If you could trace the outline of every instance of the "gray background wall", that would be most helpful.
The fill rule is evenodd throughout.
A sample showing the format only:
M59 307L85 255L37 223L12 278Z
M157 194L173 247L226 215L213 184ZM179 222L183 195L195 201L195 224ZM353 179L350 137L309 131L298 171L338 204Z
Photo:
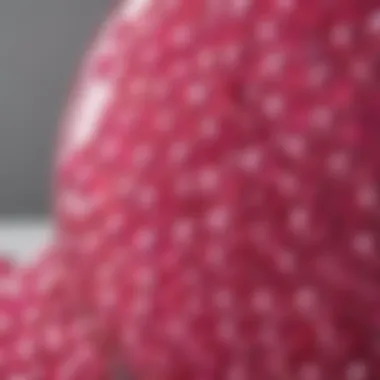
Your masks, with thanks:
M49 179L57 124L84 51L96 30L115 1L107 0L0 0L0 217L7 215L26 215L43 214L48 210L49 200Z

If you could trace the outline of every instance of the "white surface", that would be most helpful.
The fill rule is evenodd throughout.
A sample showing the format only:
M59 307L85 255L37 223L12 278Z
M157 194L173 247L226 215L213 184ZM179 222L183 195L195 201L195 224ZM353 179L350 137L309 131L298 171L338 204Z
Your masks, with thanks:
M29 261L37 255L39 250L46 245L49 240L50 232L48 220L34 219L11 219L9 220L0 220L0 251L2 256L11 257L19 262L24 262Z

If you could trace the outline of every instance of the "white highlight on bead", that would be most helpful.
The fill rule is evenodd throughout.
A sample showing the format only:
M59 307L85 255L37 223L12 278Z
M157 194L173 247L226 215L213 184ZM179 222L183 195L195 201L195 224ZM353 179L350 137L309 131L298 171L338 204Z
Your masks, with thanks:
M292 231L297 234L301 235L307 232L309 225L309 214L307 209L303 207L295 207L291 212L289 216L289 226Z
M301 158L305 155L306 147L305 141L303 137L297 134L292 135L284 136L281 141L282 147L286 154L296 159L300 159Z
M283 111L285 106L283 97L280 95L269 95L264 101L263 106L263 110L266 116L271 119L275 119L280 116L280 115Z
M346 375L345 379L348 380L363 380L367 379L368 374L368 370L366 364L361 362L353 362L347 367L346 371Z
M357 234L353 237L353 243L352 241L353 249L359 254L365 256L371 255L371 253L375 251L375 246L374 239L371 233L362 232Z
M346 47L350 44L352 35L352 30L349 25L336 25L332 30L330 36L331 41L335 46L342 47Z
M336 177L344 176L349 170L349 155L344 152L337 152L339 153L334 153L329 157L328 162L328 168L331 174Z
M143 14L151 3L151 0L130 0L126 2L123 2L123 5L121 10L122 18L123 16L127 21L134 20Z
M180 25L173 30L172 35L172 40L174 44L178 47L183 47L188 45L191 41L191 36L192 38L191 31L191 27L187 25Z
M187 101L192 105L201 105L206 101L207 95L207 88L201 83L194 83L187 88L186 95Z
M240 167L244 170L250 173L256 172L260 166L260 165L262 161L262 153L260 149L253 147L248 149L247 149L241 153L240 162Z
M112 92L112 84L107 80L98 80L84 86L81 96L84 96L80 99L78 108L75 109L73 117L73 121L67 147L69 151L78 150L88 143L93 139L98 128L101 116L110 100Z
M296 5L296 2L293 0L277 0L277 4L276 5L277 9L289 12L295 9Z
M277 29L276 25L273 21L269 20L267 20L259 23L257 29L257 36L260 41L263 42L273 41L277 36Z
M187 219L181 219L176 221L175 221L173 225L173 230L172 232L174 241L180 243L186 243L190 242L194 232L194 226L191 220Z
M273 306L273 301L272 296L268 290L262 289L263 290L258 290L252 295L251 300L251 306L254 312L263 313L267 313L272 310Z
M360 207L364 209L370 210L374 210L377 206L378 201L378 197L376 191L375 186L371 184L363 184L358 188L357 193L357 201Z
M295 270L296 266L296 261L294 253L290 251L285 250L281 250L276 257L276 264L281 273L286 274L292 273Z
M240 363L234 363L229 369L227 375L227 380L248 380L252 378L249 374L248 369L244 364Z
M59 349L63 343L63 339L64 339L60 330L57 326L51 326L46 330L45 335L45 343L47 346L49 350L53 350L55 351Z
M225 231L229 223L230 219L230 214L227 208L223 207L218 207L212 210L211 210L207 217L207 224L209 228L213 231L222 232L220 231Z
M317 301L317 296L314 290L309 288L300 288L295 292L294 297L294 303L297 310L301 312L314 312Z
M367 27L370 33L379 34L380 34L380 9L378 9L378 10L371 13L367 21Z
M152 249L156 241L156 234L154 230L147 228L143 228L136 233L135 239L136 245L140 250L145 251Z
M301 366L299 373L299 380L321 380L321 369L319 365L314 363L308 363Z
M261 73L265 76L272 76L280 73L284 65L285 61L284 55L280 52L276 52L265 56L261 65Z
M219 185L220 181L220 176L217 168L209 167L201 170L197 179L201 190L209 192L215 191Z
M231 9L232 7L231 12L232 14L238 16L243 16L247 14L249 10L250 6L252 6L252 1L250 0L232 0L231 4L230 2Z

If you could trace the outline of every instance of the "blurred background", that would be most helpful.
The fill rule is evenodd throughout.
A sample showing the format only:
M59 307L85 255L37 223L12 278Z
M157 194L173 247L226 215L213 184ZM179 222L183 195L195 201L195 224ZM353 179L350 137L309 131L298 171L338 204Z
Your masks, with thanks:
M51 167L58 121L65 106L68 93L71 88L84 53L108 11L116 1L106 0L1 0L0 5L0 248L19 249L22 240L32 245L46 230L46 216L49 208L50 196L49 191Z

